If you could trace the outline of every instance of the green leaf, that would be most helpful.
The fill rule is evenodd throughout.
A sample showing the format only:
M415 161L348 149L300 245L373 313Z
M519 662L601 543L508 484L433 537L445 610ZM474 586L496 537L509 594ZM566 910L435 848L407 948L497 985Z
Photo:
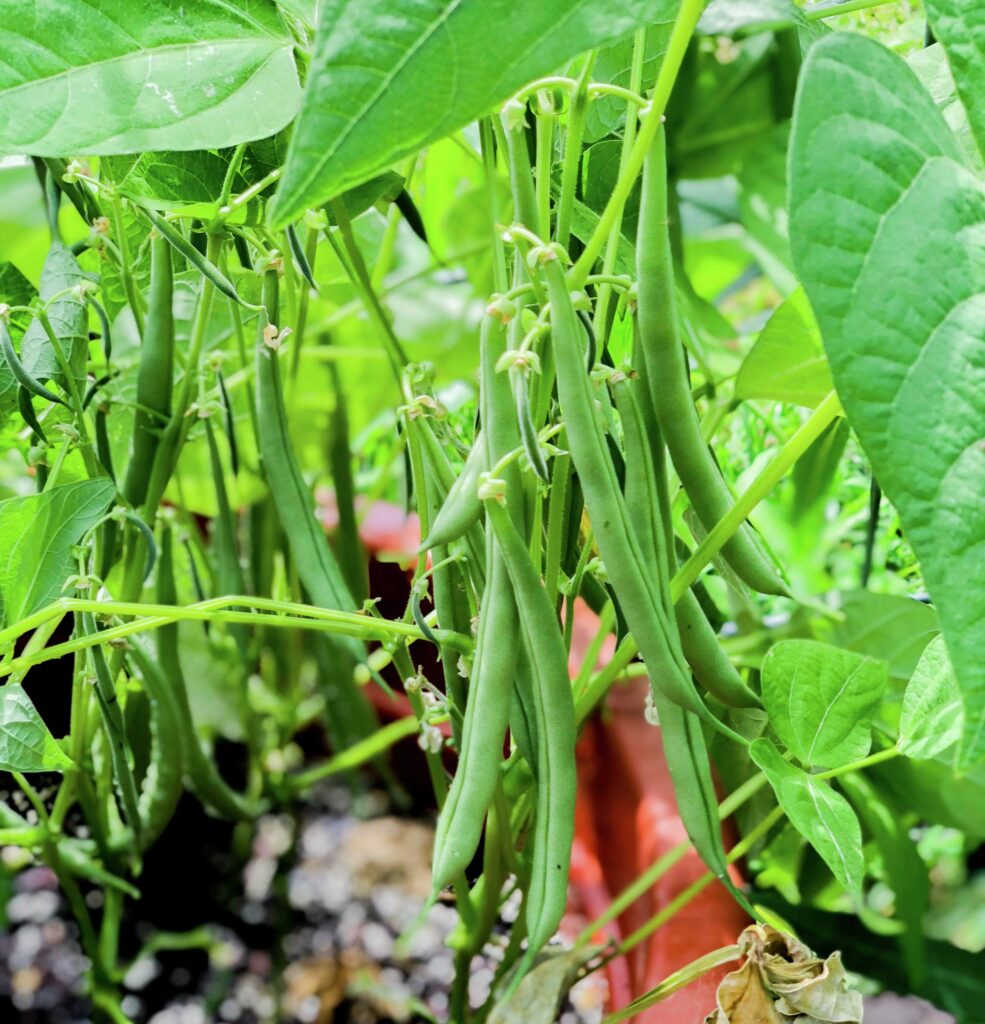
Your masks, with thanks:
M985 58L985 6L978 0L927 0L926 7L930 24L936 38L944 47L957 89L966 110L972 133L976 139L981 156L985 158Z
M789 296L797 286L789 245L787 209L787 178L786 169L790 122L782 122L760 144L752 158L746 160L738 177L739 216L746 233L745 244L767 276L784 296Z
M704 12L698 24L698 31L705 35L738 37L764 31L781 29L797 25L805 19L791 0L712 0Z
M191 152L164 152L144 153L136 157L113 157L102 160L100 166L121 193L153 209L175 211L191 206L203 205L210 209L202 212L202 216L214 216L218 211L213 207L219 200L227 169L229 153L199 150ZM241 173L233 177L232 194L245 190L250 184Z
M0 151L48 156L82 153L103 155L153 150L215 149L274 134L292 119L300 103L300 88L293 56L293 41L272 0L256 0L239 6L222 0L186 0L179 6L168 0L145 0L138 7L121 0L82 5L63 0L34 0L22 17L6 17L0 30L0 47L5 56L0 66Z
M41 300L47 303L47 315L52 329L76 380L84 380L88 348L88 313L76 295L62 293L88 280L71 251L59 242L53 242L46 258L41 276L39 294ZM32 377L39 380L53 379L63 384L67 383L48 335L40 320L36 318L25 331L19 356L25 368Z
M553 0L519 5L502 0L468 3L458 0L364 0L355 14L348 0L325 0L320 5L318 31L303 102L280 186L270 212L270 220L281 227L302 213L381 172L393 163L488 113L526 82L556 69L584 50L620 40L641 25L670 20L678 5L670 0Z
M763 699L771 724L780 738L804 766L834 768L865 758L871 747L871 722L887 682L887 663L812 640L795 639L777 642L767 654L761 670Z
M957 92L954 80L943 48L939 42L911 53L907 58L907 63L917 76L960 143L963 151L970 164L982 169L985 165L972 132L966 111Z
M985 535L980 499L985 483L985 291L985 189L963 164L961 147L907 65L879 44L860 36L838 34L821 41L808 53L795 115L791 154L791 234L795 261L819 322L840 399L871 461L876 477L899 512L939 614L966 710L958 761L964 770L985 760L985 565L978 552Z
M583 965L599 952L597 947L588 947L583 949L555 952L548 951L540 963L523 978L516 990L509 998L494 1007L488 1019L488 1024L552 1024L555 1020L567 994Z
M743 362L736 383L736 394L738 398L784 401L814 409L829 392L833 385L818 326L804 290L798 289L776 309Z
M72 548L105 512L115 493L115 487L108 478L71 483L27 497L13 498L0 502L0 597L3 624L13 623L58 598L72 567Z
M32 304L38 295L35 288L13 263L0 263L0 302L10 306L27 306ZM18 384L6 360L0 358L0 419L5 418L16 406ZM10 313L8 327L13 341L17 344L32 320L29 313Z
M770 740L758 738L749 748L750 757L764 772L790 822L807 840L831 869L834 875L849 892L856 893L861 889L865 870L859 822L847 801L827 783L808 774L785 760Z
M934 609L925 603L908 597L858 590L842 595L841 620L824 619L815 626L815 637L829 643L888 662L890 679L905 683L913 673L926 646L940 630L939 619Z
M19 685L12 684L0 688L0 770L21 772L62 771L71 767L73 762L63 752L42 720L25 690Z
M609 83L628 88L630 83L634 44L634 38L628 38L598 50L592 69L592 81ZM617 133L625 122L626 112L626 102L616 96L598 96L589 106L586 115L584 137L587 144L597 141L608 135ZM647 26L644 46L643 83L655 81L661 59L664 54L672 25L670 19L674 11L674 5L665 5L666 20L661 20L655 16L654 23Z
M938 636L929 643L922 656L904 694L900 722L900 734L897 744L899 751L909 757L924 759L932 758L954 746L960 739L963 723L963 708L960 690L952 668L943 636Z
M775 128L779 119L776 100L779 86L773 37L767 32L734 43L735 53L723 64L709 48L699 47L694 59L686 63L667 112L668 123L675 125L675 131L668 133L668 160L675 176L682 178L716 178L738 172L747 158L753 159Z

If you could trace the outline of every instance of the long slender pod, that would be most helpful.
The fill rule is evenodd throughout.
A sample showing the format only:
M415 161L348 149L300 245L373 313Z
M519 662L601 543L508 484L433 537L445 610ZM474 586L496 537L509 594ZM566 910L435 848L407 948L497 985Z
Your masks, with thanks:
M639 333L653 402L665 441L678 474L692 504L707 529L711 529L730 509L734 501L709 449L700 435L700 426L690 390L684 350L678 333L674 274L667 220L667 189L665 131L658 130L644 164L637 247ZM747 524L724 545L723 552L743 580L752 588L763 593L785 595L788 591Z
M173 381L174 337L172 248L163 236L155 235L150 242L151 262L149 293L137 375L136 405L130 455L122 488L123 495L133 508L140 508L146 498L151 471L161 434L170 419Z
M493 537L486 535L487 575L480 608L478 636L470 689L463 726L459 764L436 830L433 875L435 891L445 886L468 864L479 844L485 814L493 798L509 716L516 658L518 625L515 600L505 564ZM512 398L507 374L495 370L505 348L505 325L492 311L483 318L480 343L480 409L487 462L492 465L518 445L518 433L512 413ZM519 494L518 471L514 464L508 470L514 487Z
M279 285L277 269L265 271L263 282L263 302L266 312L260 316L256 354L256 395L262 468L300 578L313 604L329 609L355 610L355 603L345 584L336 559L330 548L323 528L315 517L312 497L302 475L290 440L288 420L282 391L277 350L270 345L279 317ZM350 641L343 641L355 654L359 646Z
M456 478L430 525L430 530L421 545L421 551L447 545L461 538L480 521L482 514L482 505L478 495L478 484L481 473L488 470L485 445L480 432L477 436L461 472Z
M539 746L532 859L525 914L528 932L528 949L524 962L529 966L541 947L553 936L564 912L573 833L576 788L574 704L567 669L567 654L554 608L523 541L505 507L494 497L487 501L487 513L516 595L521 626L532 663Z
M671 700L720 726L704 705L683 669L676 626L667 613L655 581L647 582L642 571L643 555L633 535L625 504L595 412L590 380L584 369L580 340L581 331L560 261L549 253L543 268L551 302L553 340L556 356L558 392L570 449L605 566L630 629L649 668L654 684Z
M762 707L759 698L744 682L722 647L713 629L693 592L689 588L675 606L675 615L680 632L682 648L686 659L699 683L710 693L725 704L740 708Z

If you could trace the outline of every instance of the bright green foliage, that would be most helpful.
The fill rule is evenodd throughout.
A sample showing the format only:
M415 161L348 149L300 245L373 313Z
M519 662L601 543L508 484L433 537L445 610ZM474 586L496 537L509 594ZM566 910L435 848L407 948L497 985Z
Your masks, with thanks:
M772 315L742 365L736 383L736 394L743 398L785 401L811 408L815 407L833 387L817 323L803 289L799 287Z
M976 548L985 537L980 497L985 487L985 457L980 444L985 428L985 198L982 184L964 165L961 149L931 100L902 61L876 43L859 37L835 35L815 45L807 58L795 116L791 163L791 230L795 260L818 319L841 400L872 461L877 478L900 512L936 603L967 711L958 763L967 767L985 760L985 666L979 654L985 641L985 567Z
M786 761L769 739L758 739L750 747L750 757L767 776L781 806L796 829L807 839L829 866L835 876L849 892L859 892L865 872L860 827L857 819L846 799L828 783L818 779Z
M216 148L273 134L291 120L299 102L300 90L292 52L293 41L272 0L254 0L237 6L218 0L153 0L135 5L122 0L94 5L58 0L34 0L15 15L8 3L0 32L0 47L6 56L0 69L0 151L48 156L126 153L147 150Z
M8 499L0 503L0 601L2 605L2 622L10 624L60 597L72 566L72 548L105 512L116 490L108 478L65 484L29 497Z
M487 113L527 81L550 72L588 47L618 40L647 22L671 20L677 4L671 0L558 0L520 5L504 0L473 4L452 0L428 0L411 11L395 8L391 0L369 0L361 4L358 19L346 15L350 6L345 0L327 0L319 6L319 29L308 85L280 187L270 217L279 226L385 169L388 165Z
M765 659L762 669L763 698L772 726L786 745L805 767L835 768L859 760L868 754L871 746L871 722L886 685L887 673L886 663L811 640L788 640L775 644Z
M7 247L0 270L0 427L0 770L66 772L52 801L19 778L43 820L36 826L0 800L1 837L54 870L71 898L71 875L115 898L74 902L96 1019L125 1020L119 935L131 912L116 897L161 881L149 850L189 798L246 829L261 814L293 813L319 778L367 773L399 799L429 781L437 825L431 876L434 898L449 885L458 917L446 1019L460 1023L554 1020L574 977L611 959L590 944L611 926L616 954L647 957L644 942L707 885L753 914L766 905L820 948L831 911L854 947L845 965L890 988L940 996L955 949L925 940L985 831L985 517L985 201L982 190L982 10L970 0L928 0L933 46L917 3L861 14L802 0L147 0L1 0L0 148L0 227ZM658 834L689 837L645 869L619 847L631 831L649 846L643 805L598 860L629 885L562 955L547 948L565 911L583 769L573 752L586 722L607 771L637 754L610 747L609 691L628 702L646 672L651 696L627 735L663 759L679 818ZM42 663L70 657L70 735L55 742L25 692ZM786 1014L844 1022L860 1017L835 957L825 984L789 985ZM691 853L709 869L647 920L639 898ZM605 1019L615 1024L733 954L712 952ZM500 967L484 1006L471 1006L470 969L494 941ZM371 552L410 571L406 604L367 569ZM220 775L213 750L221 738L243 765L241 788ZM392 689L412 713L380 729L373 707L391 708ZM951 990L970 1006L979 979L964 965ZM388 771L390 746L409 739L398 777Z
M955 745L961 736L963 721L961 694L942 635L938 636L928 644L904 693L899 730L898 749L908 757L924 759L936 757Z
M0 770L21 772L62 771L72 766L72 762L63 752L45 725L23 687L12 684L0 688Z

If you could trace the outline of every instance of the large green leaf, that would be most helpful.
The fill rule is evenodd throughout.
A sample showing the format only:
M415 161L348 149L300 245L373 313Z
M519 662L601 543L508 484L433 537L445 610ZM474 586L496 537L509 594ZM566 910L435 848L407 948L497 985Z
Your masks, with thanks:
M71 766L72 762L63 752L43 722L25 690L21 686L13 684L0 688L0 770L22 772L61 771Z
M762 399L789 402L811 408L817 406L833 387L817 323L803 289L799 288L776 309L743 362L736 383L736 394L739 398Z
M292 51L293 39L271 0L253 0L235 5L224 0L143 0L138 5L122 0L29 0L19 4L5 3L0 32L0 151L50 156L217 148L271 135L291 121L300 101L300 89Z
M674 0L549 0L521 5L505 0L486 0L482 3L457 0L324 0L319 9L319 27L299 121L292 139L284 176L269 215L278 226L385 169L389 164L458 129L490 110L527 82L557 68L582 51L622 39L640 25L670 20L677 6Z
M985 7L980 0L927 0L927 11L934 34L944 47L957 89L968 116L972 133L976 140L981 154L985 158Z
M845 798L827 783L808 774L785 760L774 745L768 739L758 739L752 743L749 750L751 758L764 772L790 822L808 841L831 869L834 875L849 892L859 892L864 878L864 860L859 822Z
M103 514L114 496L116 488L108 478L71 483L27 497L13 498L0 502L0 601L2 605L2 621L7 624L14 622L58 598L72 567L72 548Z
M985 482L985 291L985 192L980 181L964 166L961 148L928 95L904 62L880 45L861 36L833 35L818 43L808 54L796 108L791 153L791 234L795 262L816 313L841 401L871 460L876 476L899 512L935 602L963 696L966 714L958 764L967 769L985 758L985 563L980 555L985 529L981 498Z
M870 750L872 719L887 682L887 663L815 641L796 639L779 642L770 650L762 666L763 699L770 721L777 734L803 765L811 767L835 768L864 758Z

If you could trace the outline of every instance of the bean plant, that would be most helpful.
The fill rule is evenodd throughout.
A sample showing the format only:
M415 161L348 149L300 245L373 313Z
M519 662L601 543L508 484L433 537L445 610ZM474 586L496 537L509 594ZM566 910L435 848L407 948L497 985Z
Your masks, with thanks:
M878 932L889 968L846 950L849 968L943 1002L962 1021L979 1011L973 988L945 983L952 948L923 934L931 887L918 836L955 828L968 853L985 837L985 570L981 559L985 348L985 8L973 0L799 5L791 0L587 0L522 4L320 0L145 0L5 0L0 35L0 174L44 212L49 248L39 260L10 233L0 271L0 388L8 496L0 505L0 763L29 804L0 803L0 842L54 871L80 931L96 1018L123 1022L120 932L142 885L142 863L187 794L232 823L297 806L322 779L367 768L398 792L387 751L416 735L437 815L431 897L455 903L450 1021L552 1020L570 983L643 942L706 886L723 884L752 920L821 944L835 910ZM561 955L551 946L567 903L576 800L576 740L614 686L648 677L647 715L666 760L683 825L708 874L632 936L606 940L607 926L674 862L658 861ZM380 612L357 531L368 500L403 500L421 524L404 614ZM34 704L31 674L55 660L70 676L70 728L56 738ZM607 1021L626 1020L705 971L750 950L717 949ZM490 941L503 946L489 1000L469 1005L470 965ZM599 635L569 672L575 609L593 610ZM238 743L247 769L234 786L215 759L218 739ZM332 486L339 522L331 540L316 510L313 486ZM297 737L315 726L329 755L305 755ZM402 718L386 711L396 685L407 698ZM873 886L892 893L891 909L873 910ZM727 848L720 822L730 817L739 837ZM502 939L504 905L520 906ZM854 508L832 517L832 494Z

